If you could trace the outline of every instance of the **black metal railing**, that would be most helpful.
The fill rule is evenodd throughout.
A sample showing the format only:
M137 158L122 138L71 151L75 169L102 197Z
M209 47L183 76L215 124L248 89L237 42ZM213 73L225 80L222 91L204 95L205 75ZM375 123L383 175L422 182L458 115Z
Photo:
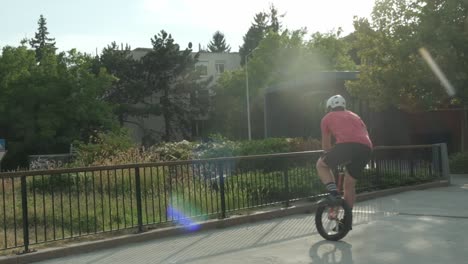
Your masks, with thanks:
M145 226L155 226L166 223L174 223L190 225L194 222L210 218L224 218L235 212L268 205L283 204L287 206L295 200L313 197L317 197L325 191L316 173L315 164L322 151L305 152L196 160L65 169L42 171L0 173L0 250L24 247L26 253L31 245L126 229L135 229L141 232ZM358 182L358 191L374 190L436 180L442 177L440 162L440 147L436 145L406 147L375 147L374 155L362 178Z

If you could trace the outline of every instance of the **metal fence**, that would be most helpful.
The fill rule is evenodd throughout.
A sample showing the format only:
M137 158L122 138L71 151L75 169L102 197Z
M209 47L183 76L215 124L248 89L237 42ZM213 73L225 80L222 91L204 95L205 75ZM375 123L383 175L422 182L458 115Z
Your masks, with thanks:
M287 206L295 200L313 197L317 197L325 191L316 173L315 164L321 153L320 151L183 161L53 170L5 173L1 173L0 200L0 250L24 247L25 252L29 251L29 246L44 243L125 229L135 229L141 232L145 226L157 226L166 223L187 224L211 218L226 218L231 214L257 207L279 204ZM385 147L375 148L372 160L366 169L363 177L358 182L358 191L374 190L437 180L442 177L441 160L441 149L439 145L406 147Z

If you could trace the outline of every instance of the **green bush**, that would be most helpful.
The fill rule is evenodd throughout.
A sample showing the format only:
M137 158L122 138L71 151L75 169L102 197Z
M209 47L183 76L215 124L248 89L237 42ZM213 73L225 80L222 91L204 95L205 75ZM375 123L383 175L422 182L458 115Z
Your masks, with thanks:
M95 136L91 137L88 142L83 142L79 141L74 143L75 146L74 155L75 160L73 166L83 166L96 165L96 161L97 162L108 159L110 157L119 155L121 153L126 151L134 146L134 145L127 129L120 129L119 130L107 132L107 133L100 132Z
M77 142L75 146L75 160L72 166L108 165L128 163L135 163L163 161L201 159L225 157L257 155L279 153L295 152L320 149L320 141L314 139L292 138L270 138L262 140L242 141L232 141L220 135L211 135L208 141L200 142L190 142L185 140L178 142L165 142L151 147L147 149L140 149L133 145L132 141L127 131L123 130L114 132L100 133L97 136L90 138L89 142ZM266 168L270 168L270 165L266 164Z
M200 143L195 146L196 158L205 159L209 158L224 157L229 157L236 156L240 155L240 143L229 140L219 135L211 136L209 141Z
M461 153L456 153L450 156L450 172L460 174L464 173L468 173L468 152L459 152Z
M290 146L290 151L293 152L300 152L305 151L320 150L322 149L321 142L320 140L312 138L306 138L308 139L300 138L291 138L293 139L288 139L288 142Z
M269 139L260 140L244 141L240 143L240 154L245 156L248 155L255 155L266 154L281 153L290 152L291 147L287 139L283 138L267 138Z
M39 191L43 193L51 193L65 190L68 191L69 189L74 191L76 190L76 186L79 182L79 177L76 175L67 175L64 174L60 175L47 175L40 177L33 177L28 179L28 184L30 191L35 191L33 190Z
M154 147L152 151L159 153L161 160L167 161L176 160L188 160L194 158L194 150L196 147L196 143L191 142L185 140L178 142L166 142Z
M210 141L192 145L196 148L192 151L196 154L196 158L208 158L223 157L242 156L257 155L279 153L295 152L320 149L321 145L320 141L316 139L290 138L271 138L260 140L244 141L236 142L218 135L210 136Z

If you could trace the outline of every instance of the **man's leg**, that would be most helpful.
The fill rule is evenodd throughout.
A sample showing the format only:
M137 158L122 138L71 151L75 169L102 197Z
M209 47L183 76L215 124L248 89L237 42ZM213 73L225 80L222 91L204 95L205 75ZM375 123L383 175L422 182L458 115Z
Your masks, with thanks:
M335 196L338 195L337 189L336 185L335 180L328 165L323 161L323 158L320 158L317 162L316 166L319 177L324 185L326 185L328 191Z
M344 180L344 198L348 205L352 208L353 208L355 201L355 195L356 197L355 190L356 181L346 170Z

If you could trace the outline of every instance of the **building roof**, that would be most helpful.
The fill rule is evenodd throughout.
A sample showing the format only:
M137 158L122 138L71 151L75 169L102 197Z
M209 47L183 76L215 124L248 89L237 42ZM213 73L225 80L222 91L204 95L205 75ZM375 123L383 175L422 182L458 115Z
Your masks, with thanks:
M338 81L354 80L358 79L359 71L323 71L321 72L313 72L305 76L287 81L276 84L269 87L265 90L266 94L288 89L303 89L305 86L322 84L331 83Z
M239 55L239 52L222 52L216 53L218 52L200 51L192 51L192 54L200 53L201 54L228 54ZM134 53L139 53L137 52L145 53L149 52L153 49L152 48L148 48L138 47L131 51ZM182 49L181 51L183 51Z

